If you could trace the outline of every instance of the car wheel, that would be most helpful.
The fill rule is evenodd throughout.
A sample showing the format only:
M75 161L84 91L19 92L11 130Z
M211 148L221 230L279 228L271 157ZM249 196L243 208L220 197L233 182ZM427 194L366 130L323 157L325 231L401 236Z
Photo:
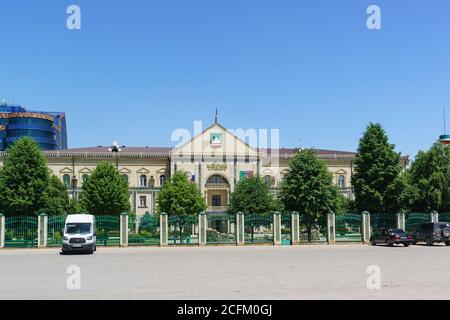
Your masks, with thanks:
M446 246L450 246L450 241L446 241L445 244Z
M405 247L409 247L410 245L411 244L407 244L405 243L404 245Z
M376 246L376 242L373 238L371 241L371 245L374 246Z
M433 246L433 241L429 238L427 238L426 243L427 246Z
M395 244L390 241L387 242L389 243L387 243L389 247L393 247L394 245Z

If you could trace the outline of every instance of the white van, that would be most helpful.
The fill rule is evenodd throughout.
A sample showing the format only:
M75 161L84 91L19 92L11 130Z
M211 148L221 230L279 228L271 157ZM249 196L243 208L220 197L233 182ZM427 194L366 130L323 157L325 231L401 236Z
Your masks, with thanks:
M91 255L96 249L96 231L95 216L91 215L83 214L76 214L67 216L63 233L63 243L62 252L63 254L70 251L82 251L89 252Z

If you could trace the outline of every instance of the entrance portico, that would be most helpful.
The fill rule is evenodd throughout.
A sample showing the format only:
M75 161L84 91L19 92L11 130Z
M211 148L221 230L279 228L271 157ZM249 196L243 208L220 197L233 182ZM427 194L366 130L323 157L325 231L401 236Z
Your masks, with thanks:
M204 187L204 194L208 207L207 211L213 213L218 213L225 212L229 203L230 185L227 179L221 175L216 174L209 177Z

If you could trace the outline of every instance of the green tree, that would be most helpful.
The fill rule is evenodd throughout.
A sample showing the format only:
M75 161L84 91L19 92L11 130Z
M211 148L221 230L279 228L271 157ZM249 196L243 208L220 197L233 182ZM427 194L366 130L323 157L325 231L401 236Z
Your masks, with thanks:
M184 225L190 221L194 222L195 216L206 209L206 204L204 199L201 195L199 190L196 184L191 183L183 172L177 171L164 185L161 191L159 192L157 200L157 209L158 213L164 212L172 216L176 217L176 223L178 227L180 235L180 240L182 243Z
M340 197L338 189L333 183L332 175L328 170L325 163L319 159L314 151L310 150L297 152L289 162L288 168L280 187L280 198L286 210L291 211L296 211L304 215L308 234L308 240L311 241L311 236L312 228L318 224L319 219L330 212L330 210L336 211L340 201Z
M450 147L435 143L428 152L420 151L412 165L410 172L410 179L411 183L416 189L416 197L413 208L418 211L430 211L434 210L442 212L450 211Z
M355 204L358 211L383 212L395 212L395 199L389 196L389 192L394 188L393 184L397 183L396 187L400 186L398 179L401 171L400 160L400 154L394 151L395 146L389 143L387 135L381 125L370 123L360 141L358 151L354 162L355 168L355 172L352 178L352 182L356 196Z
M69 198L68 194L67 189L60 179L56 176L52 175L46 190L44 194L45 204L43 210L48 216L55 215L63 215L68 212L69 204Z
M271 216L273 212L279 210L280 207L270 191L269 187L260 176L253 176L241 180L237 183L234 191L231 195L228 210L228 214L235 214L241 212L247 215L253 215L251 214ZM252 243L254 239L255 228L262 227L270 227L270 224L267 225L263 223L268 219L250 219L245 225L251 232Z
M117 170L115 165L109 162L100 162L88 180L83 184L82 191L80 195L80 206L82 211L98 215L120 215L121 213L130 211L129 194L128 186Z
M28 137L23 137L15 142L8 150L4 158L3 168L0 173L0 210L11 216L18 215L32 215L36 214L45 207L48 200L46 193L50 178L49 172L46 164L46 160L37 143L32 139Z
M237 183L234 192L231 194L228 209L228 213L233 214L240 212L247 214L270 214L279 209L279 206L274 198L273 194L270 191L269 187L260 176L255 176L242 179Z

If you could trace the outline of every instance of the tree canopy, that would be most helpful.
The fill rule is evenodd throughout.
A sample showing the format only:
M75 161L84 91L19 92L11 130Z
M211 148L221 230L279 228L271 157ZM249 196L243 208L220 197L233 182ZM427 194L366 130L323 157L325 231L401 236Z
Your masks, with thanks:
M130 211L129 192L127 183L124 180L119 173L114 164L107 162L100 162L87 181L83 185L80 197L80 206L82 211L98 215L120 215L121 213Z
M402 170L400 163L400 154L394 151L395 146L389 143L387 134L380 124L374 124L370 123L360 141L358 151L354 161L355 168L355 172L352 178L352 182L355 194L355 206L360 212L366 210L373 213L380 212L395 212L398 206L397 200L392 197L392 190L398 190L402 185L399 177Z
M324 162L319 160L315 152L311 150L305 150L297 153L289 162L288 168L280 187L280 198L286 210L291 211L296 211L304 215L305 221L307 225L309 234L312 226L317 223L320 218L330 212L330 210L336 210L340 202L340 195L338 189L333 183L332 175L328 170Z
M165 212L167 214L180 216L187 215L193 215L198 214L206 209L206 204L204 199L201 195L197 185L189 181L184 173L178 170L164 185L161 191L159 192L157 200L157 209L159 213Z
M46 160L37 143L32 138L24 137L15 142L7 149L7 153L4 157L3 166L0 171L0 210L9 215L32 215L36 214L41 210L46 207L46 203L49 199L49 194L47 188L50 182L50 175L46 164Z
M48 215L63 215L68 213L69 203L69 197L66 186L62 182L59 178L54 175L51 175L48 186L44 194L45 202L45 206L42 210Z
M410 182L416 189L416 197L413 205L413 209L419 211L430 211L434 210L442 212L450 211L450 147L435 143L428 152L420 151L412 165L410 172Z
M229 204L228 213L233 213L242 212L245 214L266 214L271 213L279 209L279 206L274 198L273 194L270 191L269 187L260 176L254 176L246 178L240 180L236 185L234 192L231 194Z

